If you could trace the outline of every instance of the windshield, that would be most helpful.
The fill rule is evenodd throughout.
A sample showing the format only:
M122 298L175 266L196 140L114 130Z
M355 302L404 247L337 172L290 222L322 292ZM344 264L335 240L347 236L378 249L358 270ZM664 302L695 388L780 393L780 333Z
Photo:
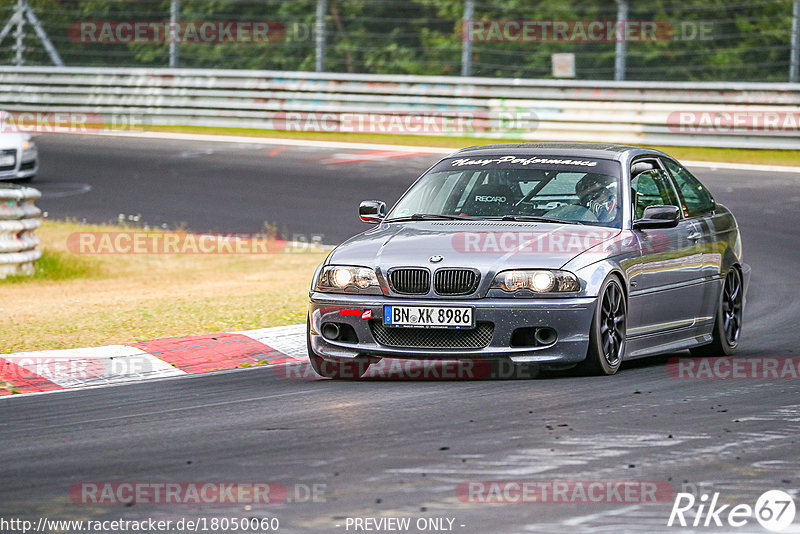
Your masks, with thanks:
M619 227L621 218L619 198L620 186L620 166L616 161L601 160L506 156L488 159L455 158L442 161L413 185L389 213L387 220L410 218L433 218L433 216L488 219L527 219L541 218L566 222Z

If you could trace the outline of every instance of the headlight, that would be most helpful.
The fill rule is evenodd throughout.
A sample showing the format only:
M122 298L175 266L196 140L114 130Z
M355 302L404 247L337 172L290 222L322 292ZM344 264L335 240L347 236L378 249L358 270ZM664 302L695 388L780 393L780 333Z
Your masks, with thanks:
M580 291L580 283L576 275L568 271L556 270L511 270L498 273L491 287L500 289L506 292L512 292L523 289L529 290L538 293L574 292Z
M374 270L366 267L350 266L326 266L321 270L316 284L315 289L321 291L347 293L374 294L378 295L382 294L376 274Z
M36 150L36 145L34 141L30 140L27 140L23 141L22 146L24 152L31 152Z

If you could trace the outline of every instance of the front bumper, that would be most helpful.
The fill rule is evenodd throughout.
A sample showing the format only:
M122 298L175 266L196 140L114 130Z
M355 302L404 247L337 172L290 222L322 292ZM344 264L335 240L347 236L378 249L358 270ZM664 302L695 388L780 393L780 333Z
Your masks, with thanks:
M26 161L17 160L13 168L4 170L0 170L0 180L7 180L24 179L34 177L38 171L38 158L34 158Z
M588 348L590 327L595 308L596 298L500 299L453 300L443 299L392 299L381 296L348 295L312 292L309 306L311 347L316 354L328 359L350 359L361 356L421 359L508 358L515 362L550 363L577 363L585 359ZM362 319L360 314L369 310L374 320L381 321L384 305L425 306L473 306L476 322L491 322L494 326L492 338L487 347L477 349L411 348L382 345L377 342L369 325L369 319ZM523 327L549 327L556 330L558 338L554 344L541 347L511 347L511 338L514 330ZM344 323L351 326L357 335L358 342L329 341L320 334L321 324L327 322Z

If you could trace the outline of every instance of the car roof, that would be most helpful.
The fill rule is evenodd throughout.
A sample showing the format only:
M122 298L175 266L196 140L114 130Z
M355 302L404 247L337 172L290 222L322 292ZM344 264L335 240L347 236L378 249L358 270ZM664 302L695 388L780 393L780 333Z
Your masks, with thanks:
M515 155L540 155L580 157L587 157L599 159L627 160L639 155L646 154L670 157L659 151L652 149L627 145L599 143L557 143L517 143L497 144L467 147L457 151L447 157L454 157L460 155L479 156Z

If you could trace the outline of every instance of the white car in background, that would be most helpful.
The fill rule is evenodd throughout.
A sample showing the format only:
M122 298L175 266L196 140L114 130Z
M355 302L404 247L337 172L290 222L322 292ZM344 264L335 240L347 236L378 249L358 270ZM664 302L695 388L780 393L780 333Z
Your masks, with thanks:
M0 180L30 180L35 176L38 170L38 154L36 145L29 134L20 132L14 132L11 128L7 128L5 123L6 113L0 110Z

